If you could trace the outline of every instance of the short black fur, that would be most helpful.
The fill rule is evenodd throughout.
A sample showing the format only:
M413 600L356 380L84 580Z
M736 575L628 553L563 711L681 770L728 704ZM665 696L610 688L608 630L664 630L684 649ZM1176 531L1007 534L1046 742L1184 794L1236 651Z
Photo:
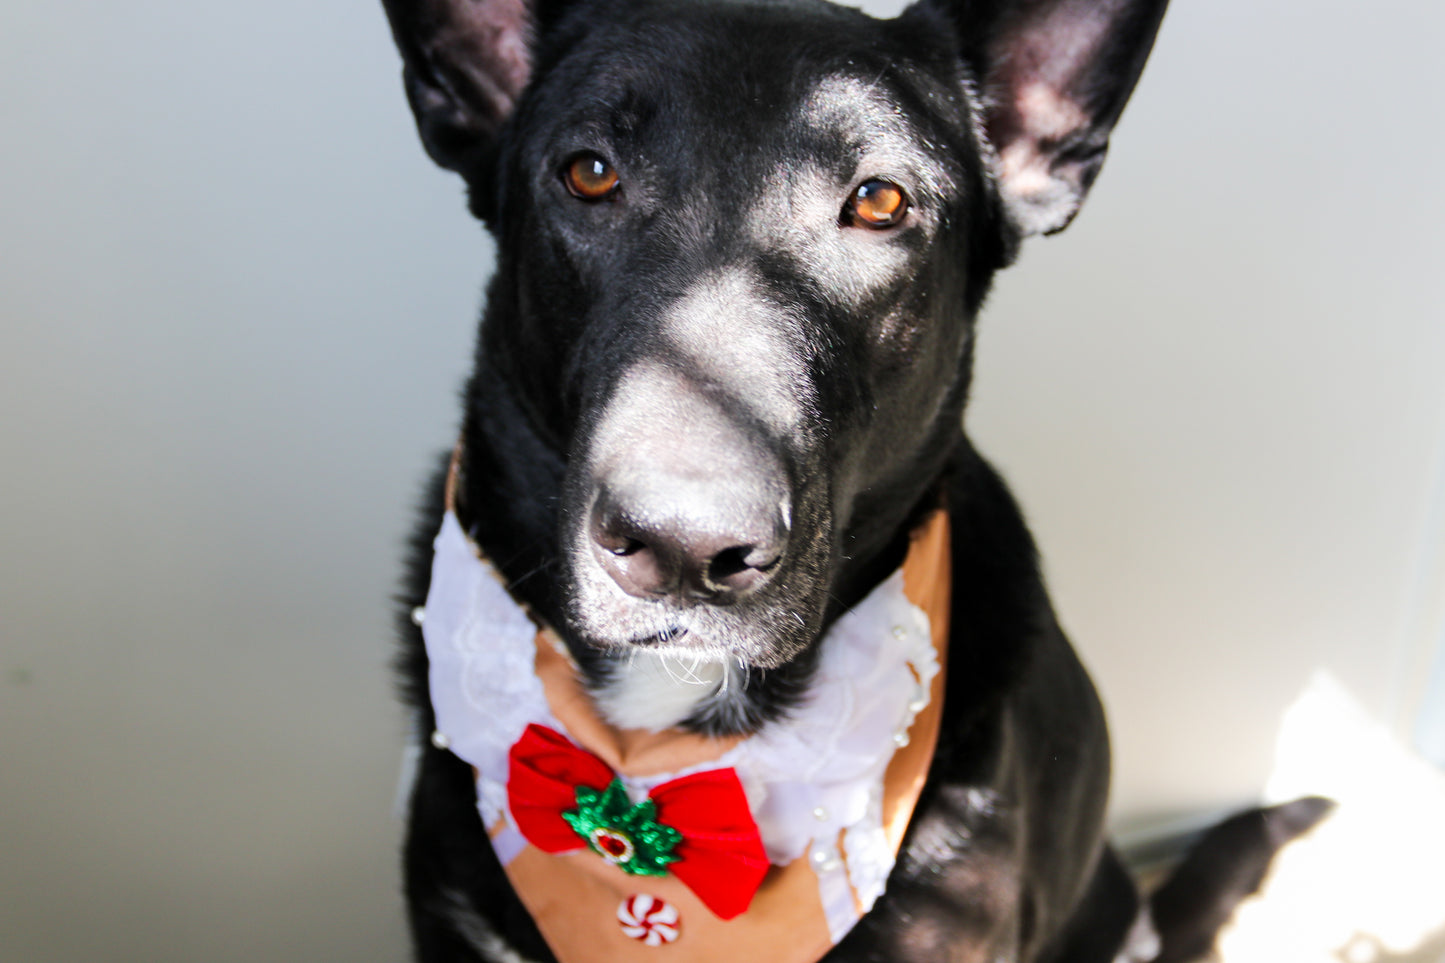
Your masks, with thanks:
M384 0L405 62L407 92L428 152L467 181L471 207L498 238L498 257L466 395L453 506L464 528L504 575L515 598L559 631L595 692L611 691L636 645L694 647L742 666L735 683L673 722L694 732L743 734L780 724L809 686L825 629L899 564L914 522L942 503L952 522L952 612L943 726L932 767L886 892L827 960L1085 962L1114 960L1136 915L1135 888L1102 837L1110 757L1101 705L1051 611L1027 528L1002 482L961 430L974 350L973 323L995 271L1010 262L1024 236L1062 229L1085 196L1163 14L1164 0L1126 0L1093 17L1074 0L921 1L888 23L817 0L639 0L634 3ZM407 892L419 960L553 959L502 872L479 824L468 764L421 739L422 763L412 797L406 860ZM424 643L408 614L426 601L432 539L441 518L445 463L428 486L403 601L402 682L422 735L433 728ZM849 219L849 196L860 181L895 180L912 205L899 225L875 232ZM750 534L731 559L766 541L777 560L710 571L710 554L693 547L712 526ZM561 184L570 159L586 154L618 171L620 188L602 201L583 201ZM1041 55L1074 65L1065 76L1029 66ZM703 466L720 457L735 468L709 475ZM616 560L639 551L647 566ZM695 439L727 438L722 450Z

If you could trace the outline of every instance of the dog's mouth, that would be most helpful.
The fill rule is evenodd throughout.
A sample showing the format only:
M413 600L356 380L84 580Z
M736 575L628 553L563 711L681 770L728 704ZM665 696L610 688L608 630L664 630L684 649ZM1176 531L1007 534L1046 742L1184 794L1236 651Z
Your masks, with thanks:
M681 644L689 632L685 626L673 625L655 632L639 636L628 640L626 645L647 649L653 649L674 644Z

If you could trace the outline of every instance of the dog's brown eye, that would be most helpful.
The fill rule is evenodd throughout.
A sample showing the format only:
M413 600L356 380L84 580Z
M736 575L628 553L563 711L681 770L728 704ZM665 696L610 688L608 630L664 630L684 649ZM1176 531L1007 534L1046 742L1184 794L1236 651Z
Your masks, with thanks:
M596 154L584 153L571 160L563 171L563 180L570 193L582 200L591 201L601 200L613 194L618 188L620 179L615 169L605 160Z
M908 200L902 188L891 182L874 178L862 184L855 191L845 209L845 222L871 228L887 228L899 223L908 210Z

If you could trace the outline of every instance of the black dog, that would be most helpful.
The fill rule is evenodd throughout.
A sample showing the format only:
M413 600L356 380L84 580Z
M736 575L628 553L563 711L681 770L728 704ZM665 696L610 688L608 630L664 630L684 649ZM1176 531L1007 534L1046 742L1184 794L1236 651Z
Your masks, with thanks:
M1120 953L1138 909L1133 884L1101 837L1110 761L1101 706L1050 610L1028 533L1007 490L961 432L978 312L994 272L1009 263L1023 237L1065 228L1100 169L1109 136L1149 52L1166 0L921 0L892 22L818 1L384 0L405 64L405 87L429 155L466 179L472 211L494 231L499 250L445 502L440 476L426 505L407 602L420 622L444 504L536 623L554 627L602 720L621 730L749 737L787 726L813 698L831 627L901 565L916 527L942 505L951 525L951 625L937 747L884 893L826 955L829 960L1109 961ZM413 933L422 961L556 958L487 842L472 768L441 735L426 747L412 798L406 864ZM425 643L411 625L403 669L424 733L436 728ZM1216 912L1207 881L1192 899Z

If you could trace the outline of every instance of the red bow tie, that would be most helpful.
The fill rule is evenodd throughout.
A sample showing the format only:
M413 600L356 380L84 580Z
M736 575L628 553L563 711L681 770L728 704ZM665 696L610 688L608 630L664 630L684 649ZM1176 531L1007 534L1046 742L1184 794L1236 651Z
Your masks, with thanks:
M741 785L733 769L708 770L660 784L640 803L633 805L620 781L601 759L576 747L558 732L532 723L509 752L509 805L518 829L531 844L548 853L571 852L590 846L605 859L633 875L675 875L720 919L732 919L746 910L770 865Z

